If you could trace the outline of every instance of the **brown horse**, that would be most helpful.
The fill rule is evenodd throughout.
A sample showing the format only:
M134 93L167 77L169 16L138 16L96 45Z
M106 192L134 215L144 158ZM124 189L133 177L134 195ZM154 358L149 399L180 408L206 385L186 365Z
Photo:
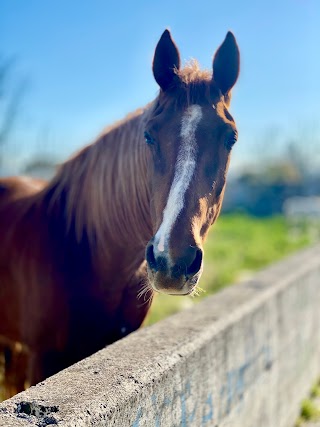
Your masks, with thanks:
M167 29L161 37L156 48L153 63L153 74L160 88L159 94L153 102L105 131L97 140L60 166L55 177L49 183L23 178L8 178L0 181L0 335L6 351L6 384L11 393L23 389L25 383L34 384L137 329L145 317L150 306L137 297L146 293L151 300L154 291L183 296L194 292L202 270L203 242L210 226L218 217L222 203L231 149L237 138L235 123L228 110L232 89L239 74L239 51L233 34L229 32L213 58L213 72L200 70L195 60L181 70L178 50ZM9 342L20 342L21 369L15 367L15 357Z

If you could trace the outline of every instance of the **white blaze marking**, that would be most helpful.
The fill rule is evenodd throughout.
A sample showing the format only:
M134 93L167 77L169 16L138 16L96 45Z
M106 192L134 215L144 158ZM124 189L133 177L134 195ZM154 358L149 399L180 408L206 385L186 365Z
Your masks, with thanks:
M191 105L186 110L182 118L182 124L180 134L181 138L181 142L175 167L175 174L169 194L166 206L163 212L163 221L155 236L155 248L160 252L164 252L166 246L168 246L169 237L173 226L184 205L184 198L194 172L196 163L196 144L195 133L202 116L201 106L197 105Z

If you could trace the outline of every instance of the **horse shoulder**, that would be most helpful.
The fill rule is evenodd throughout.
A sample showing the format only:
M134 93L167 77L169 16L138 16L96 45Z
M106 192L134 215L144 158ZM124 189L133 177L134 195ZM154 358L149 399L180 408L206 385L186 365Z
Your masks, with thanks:
M26 234L31 240L38 236L39 232L35 233L39 228L39 222L36 217L33 207L38 194L45 184L44 181L24 179L19 177L0 178L0 234L1 238L0 253L0 264L5 264L8 260L12 258L14 252L21 252L19 248L27 241Z

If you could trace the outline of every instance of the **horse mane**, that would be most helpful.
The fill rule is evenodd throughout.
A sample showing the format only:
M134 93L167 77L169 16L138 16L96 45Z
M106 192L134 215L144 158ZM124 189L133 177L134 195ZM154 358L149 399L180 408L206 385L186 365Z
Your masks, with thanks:
M48 215L58 211L65 219L65 230L67 234L73 227L77 241L80 241L85 233L91 243L107 254L111 238L112 244L127 242L146 243L152 231L148 215L149 209L149 197L146 180L147 151L143 137L146 122L154 104L149 104L146 108L135 111L122 120L105 129L95 142L83 148L68 160L59 166L57 173L42 192L40 198L47 200Z

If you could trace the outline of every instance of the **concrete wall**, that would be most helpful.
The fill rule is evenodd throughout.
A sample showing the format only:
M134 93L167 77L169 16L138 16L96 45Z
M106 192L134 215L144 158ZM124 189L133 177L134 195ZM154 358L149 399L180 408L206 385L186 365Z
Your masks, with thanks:
M171 317L151 327L139 331L65 370L34 387L0 404L0 427L73 426L187 427L215 426L224 427L292 427L298 413L301 399L306 396L311 385L320 373L320 245L306 250L258 274L252 279L229 288L205 300L193 308Z

